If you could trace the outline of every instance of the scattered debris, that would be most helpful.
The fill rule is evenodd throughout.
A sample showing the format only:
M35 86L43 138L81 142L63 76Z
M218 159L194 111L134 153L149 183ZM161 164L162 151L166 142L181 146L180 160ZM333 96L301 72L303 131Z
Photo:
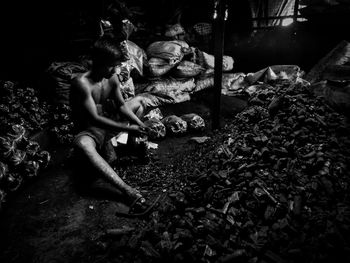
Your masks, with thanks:
M146 166L139 166L119 171L127 181L136 185L139 180L148 182L142 186L153 192L167 189L168 197L157 206L144 220L145 227L137 230L133 233L128 244L135 258L140 261L157 262L166 260L170 262L188 261L205 262L326 262L335 258L350 258L347 252L350 245L345 236L349 233L348 224L350 217L349 183L348 170L350 141L344 118L327 106L321 98L316 98L309 89L305 82L278 79L256 90L250 100L250 106L242 112L227 126L204 144L198 144L195 150L174 159L171 165L162 165L155 161ZM282 98L283 102L271 110L271 103L277 98ZM126 252L123 260L128 261ZM256 105L256 97L261 101Z

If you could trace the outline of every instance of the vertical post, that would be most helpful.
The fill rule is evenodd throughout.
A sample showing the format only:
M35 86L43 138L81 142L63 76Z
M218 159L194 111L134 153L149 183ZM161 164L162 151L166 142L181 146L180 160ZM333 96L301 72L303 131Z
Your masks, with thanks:
M257 11L256 13L257 23L257 27L260 27L261 25L261 20L262 16L261 18L261 13L264 13L260 10L262 10L262 2L263 1L259 0L258 5Z
M295 0L294 7L294 21L292 22L296 23L297 21L299 6L299 0Z
M212 129L220 129L220 108L221 100L222 78L222 65L223 59L224 37L225 13L226 4L226 0L215 0L215 8L216 16L214 16L213 26L214 36L214 54L215 58L214 81L214 92L212 108Z
M266 27L270 26L269 23L270 22L269 18L270 14L269 9L269 0L265 0L264 12L265 20L265 26L268 26Z

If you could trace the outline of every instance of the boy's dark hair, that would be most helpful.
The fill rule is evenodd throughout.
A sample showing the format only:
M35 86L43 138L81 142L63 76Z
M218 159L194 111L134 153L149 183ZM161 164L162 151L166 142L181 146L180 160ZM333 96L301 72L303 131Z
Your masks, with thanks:
M114 63L119 60L120 61L125 61L125 59L119 45L119 41L110 37L102 37L95 42L92 48L92 56L91 56L93 64L104 65L102 64L106 65Z

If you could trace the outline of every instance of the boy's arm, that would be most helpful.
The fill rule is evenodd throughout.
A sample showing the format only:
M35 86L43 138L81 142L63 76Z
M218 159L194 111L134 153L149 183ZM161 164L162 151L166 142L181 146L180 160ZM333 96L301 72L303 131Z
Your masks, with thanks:
M112 81L111 85L113 85L114 89L115 90L113 90L116 103L122 113L132 122L144 128L145 126L144 124L126 104L121 93L120 87L120 83L118 79L117 80L117 75L115 75L109 80Z
M75 85L77 89L79 98L79 103L81 104L82 108L85 113L84 115L88 118L92 125L103 128L104 129L108 129L117 131L121 131L121 130L138 132L138 127L133 126L129 126L128 124L117 122L105 117L98 114L98 112L95 101L94 101L90 92L88 86L81 81L76 81Z

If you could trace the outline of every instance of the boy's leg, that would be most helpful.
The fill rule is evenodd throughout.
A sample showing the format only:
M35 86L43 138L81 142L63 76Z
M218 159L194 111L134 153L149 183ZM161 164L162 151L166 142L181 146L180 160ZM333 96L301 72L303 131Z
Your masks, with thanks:
M101 175L124 193L130 198L135 199L141 197L140 192L126 184L118 175L113 169L101 156L96 149L96 144L93 138L92 138L87 135L83 135L76 138L74 144L78 151L86 157L88 162L92 165L95 170Z
M139 118L143 117L145 110L145 106L143 104L143 98L138 96L135 97L127 101L126 102L127 106L133 111L138 118Z

